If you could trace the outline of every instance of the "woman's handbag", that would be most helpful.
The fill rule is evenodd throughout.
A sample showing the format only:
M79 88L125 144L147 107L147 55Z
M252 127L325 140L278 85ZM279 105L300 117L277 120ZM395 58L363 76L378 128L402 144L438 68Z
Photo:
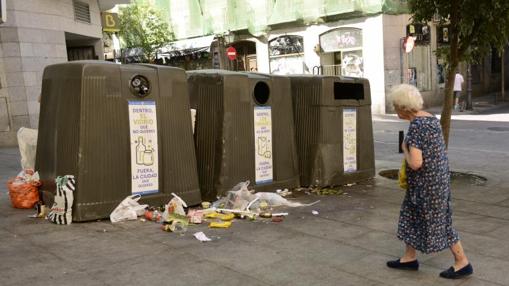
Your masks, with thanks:
M406 159L403 159L400 169L398 173L399 183L400 188L404 189L402 190L407 190L408 188L407 176L406 171Z

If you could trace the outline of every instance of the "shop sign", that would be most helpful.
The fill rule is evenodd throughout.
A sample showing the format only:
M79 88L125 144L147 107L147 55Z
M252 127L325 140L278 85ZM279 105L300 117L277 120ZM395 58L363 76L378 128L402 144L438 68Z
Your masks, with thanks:
M116 32L120 31L120 24L118 14L116 13L102 12L101 15L101 19L103 30L103 31L108 32Z
M255 180L257 184L269 183L273 181L273 156L272 133L271 110L271 106L256 106L254 109L254 123L255 157L255 173L256 177Z
M358 49L362 48L362 30L355 28L338 28L320 35L320 45L324 53L338 51L345 49Z
M344 108L343 111L343 155L344 173L349 173L357 171L357 152L356 148L357 144L356 132L357 114L357 110L354 108Z
M448 25L443 25L445 26L438 26L437 29L437 40L438 44L449 44L450 40L449 27Z
M159 189L158 183L159 181L158 170L158 145L157 126L156 105L155 101L129 101L128 104L129 111L130 131L131 163L131 181L132 187L131 189L133 194L143 194L157 193Z

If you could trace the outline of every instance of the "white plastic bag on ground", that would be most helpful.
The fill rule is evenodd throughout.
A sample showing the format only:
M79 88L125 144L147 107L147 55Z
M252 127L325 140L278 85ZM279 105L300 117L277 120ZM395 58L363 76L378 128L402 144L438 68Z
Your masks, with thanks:
M246 210L250 202L257 198L247 189L251 181L247 180L249 181L241 182L236 185L229 191L225 197L213 203L213 207L220 208L239 210Z
M309 204L305 204L298 202L292 202L284 198L280 195L276 193L266 192L259 192L254 194L260 201L264 200L265 201L272 207L279 206L298 207L307 206L311 206L319 202L319 201L314 202Z
M162 219L163 221L167 221L169 219L169 215L174 213L179 215L186 216L185 212L184 207L188 207L184 200L174 193L172 193L173 198L165 205L165 210L162 215Z
M22 169L35 169L35 165L36 153L37 142L38 130L22 127L17 131L17 137L21 158L21 163Z
M115 223L128 220L136 220L138 216L144 215L145 208L149 206L145 204L141 206L137 201L142 197L139 195L132 195L125 198L115 209L110 215L110 219L112 223Z

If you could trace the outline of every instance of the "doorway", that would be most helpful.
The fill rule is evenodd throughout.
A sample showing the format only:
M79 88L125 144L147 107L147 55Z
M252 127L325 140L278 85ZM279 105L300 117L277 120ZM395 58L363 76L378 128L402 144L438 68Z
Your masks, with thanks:
M228 64L228 69L235 71L249 71L253 72L257 71L256 43L255 42L244 40L243 41L239 41L232 44L230 46L234 47L237 53L236 59L232 60L227 60Z
M100 54L102 54L102 39L94 38L76 34L66 32L65 36L67 51L68 61L85 60L98 60ZM101 51L100 53L96 52Z

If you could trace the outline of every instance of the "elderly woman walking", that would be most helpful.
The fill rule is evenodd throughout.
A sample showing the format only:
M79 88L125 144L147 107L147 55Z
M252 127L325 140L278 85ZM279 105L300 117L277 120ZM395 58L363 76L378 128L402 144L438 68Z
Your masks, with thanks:
M444 278L455 279L464 277L473 273L473 269L464 252L457 232L452 226L452 219L450 181L449 165L444 141L439 121L435 116L422 110L423 104L423 99L417 88L411 85L404 84L394 87L391 93L392 103L400 119L411 121L410 125L402 146L406 166L408 188L401 207L397 236L406 244L406 251L400 259L387 262L387 267L406 270L418 270L419 266L416 255L416 250L427 254L441 251L450 247L455 260L454 265L439 274Z

